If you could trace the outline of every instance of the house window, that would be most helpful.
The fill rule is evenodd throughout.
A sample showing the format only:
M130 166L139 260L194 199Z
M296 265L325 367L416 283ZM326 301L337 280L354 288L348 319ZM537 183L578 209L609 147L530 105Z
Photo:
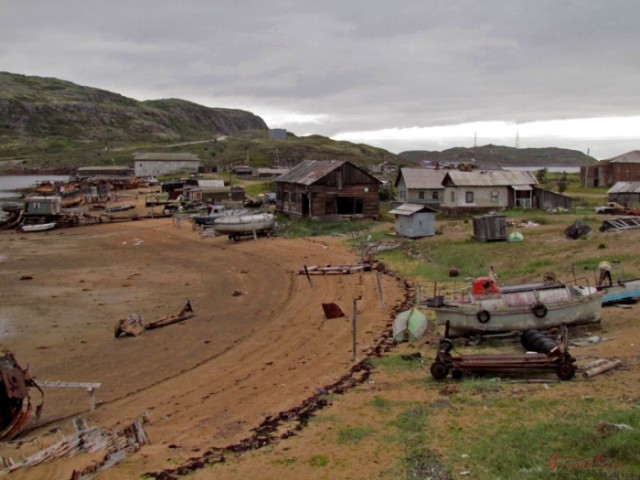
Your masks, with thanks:
M490 196L492 204L493 203L498 203L499 198L499 194L498 191L494 191L491 191Z
M432 199L435 200L439 200L439 192L437 191L433 191L432 194Z
M419 191L418 198L421 200L423 200L425 197L424 191Z
M466 203L473 203L474 201L474 192L472 191L467 191L469 192L465 192L465 199Z
M452 203L455 203L455 191L451 191L450 199Z

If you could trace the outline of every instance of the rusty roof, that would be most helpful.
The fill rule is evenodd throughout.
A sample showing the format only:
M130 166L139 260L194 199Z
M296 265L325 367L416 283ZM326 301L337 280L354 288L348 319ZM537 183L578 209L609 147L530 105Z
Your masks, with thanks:
M614 184L607 192L608 194L615 193L640 193L640 182L634 181L619 181Z

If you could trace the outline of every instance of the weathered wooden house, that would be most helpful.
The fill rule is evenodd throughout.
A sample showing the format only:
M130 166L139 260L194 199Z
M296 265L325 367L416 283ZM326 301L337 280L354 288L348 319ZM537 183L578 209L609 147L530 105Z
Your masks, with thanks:
M533 208L550 211L551 210L563 209L568 210L572 207L572 198L565 195L540 188L534 186L533 195Z
M394 185L396 190L396 201L417 204L427 204L437 208L444 202L444 195L445 189L442 183L447 171L428 168L406 168L401 168Z
M347 161L323 161L305 160L285 174L276 179L276 210L289 215L325 218L334 216L349 217L362 217L379 218L379 195L380 181L365 171Z
M435 216L438 211L426 205L414 204L407 203L399 206L388 212L395 216L395 229L397 234L404 237L413 238L418 238L428 236L432 236L436 234Z

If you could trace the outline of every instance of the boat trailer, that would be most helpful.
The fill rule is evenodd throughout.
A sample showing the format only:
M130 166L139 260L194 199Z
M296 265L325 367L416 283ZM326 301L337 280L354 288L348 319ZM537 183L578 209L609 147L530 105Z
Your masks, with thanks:
M562 380L569 380L574 377L576 370L575 363L576 359L569 354L566 330L566 325L562 327L563 347L556 346L549 348L549 342L555 344L555 342L539 332L537 336L528 331L532 338L528 338L529 342L543 347L540 351L521 354L476 354L452 355L453 343L448 337L449 322L446 323L445 337L440 341L436 358L430 368L430 373L435 380L444 380L451 370L453 379L461 379L464 372L489 372L512 373L552 371ZM526 344L525 337L522 344Z

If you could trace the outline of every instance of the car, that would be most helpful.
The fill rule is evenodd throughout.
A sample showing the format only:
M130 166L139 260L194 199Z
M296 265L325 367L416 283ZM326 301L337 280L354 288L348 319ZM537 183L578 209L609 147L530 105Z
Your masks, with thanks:
M626 211L625 207L615 202L609 202L605 205L603 205L594 207L594 212L598 214L622 214Z

